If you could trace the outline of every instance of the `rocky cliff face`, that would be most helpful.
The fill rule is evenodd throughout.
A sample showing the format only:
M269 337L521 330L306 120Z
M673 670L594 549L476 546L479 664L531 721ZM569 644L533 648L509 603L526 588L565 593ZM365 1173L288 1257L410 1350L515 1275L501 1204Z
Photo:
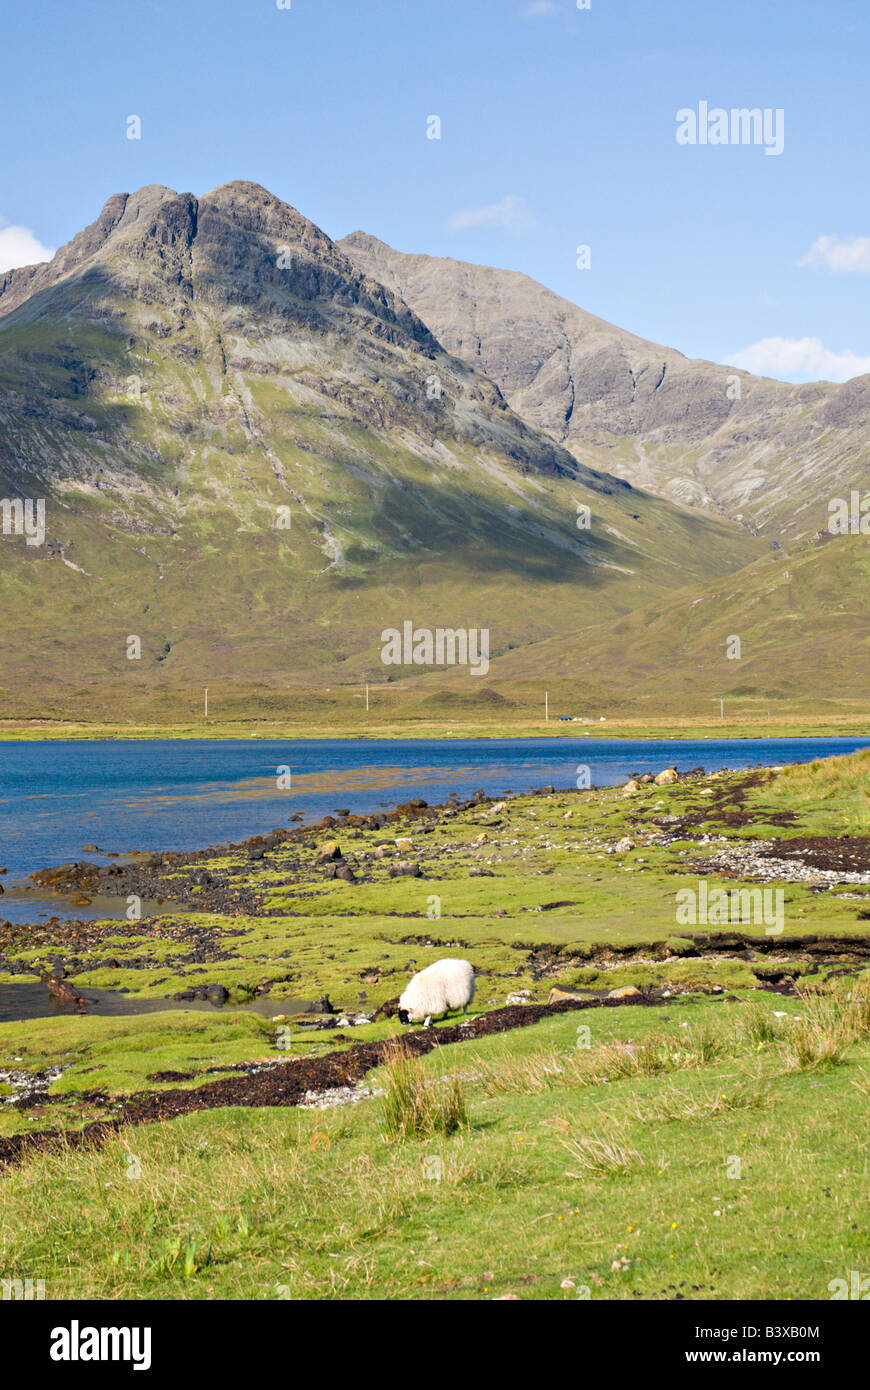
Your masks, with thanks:
M10 272L0 282L0 323L9 352L16 352L15 330L39 324L58 326L63 321L100 323L118 347L126 334L126 355L133 360L137 335L162 344L163 353L189 364L198 361L223 379L239 371L303 386L329 400L351 402L358 419L378 424L420 425L430 437L437 428L502 452L521 469L578 477L574 458L512 414L494 384L449 355L401 298L364 274L312 223L255 184L229 183L200 199L157 186L110 198L96 222L58 252L50 264ZM71 365L64 348L56 365Z
M572 451L576 457L683 504L701 508L774 537L806 536L826 522L828 500L870 479L867 433L870 417L870 375L839 386L827 383L792 386L684 356L633 336L589 314L521 274L420 255L406 255L359 231L340 243L359 266L403 296L448 350L478 367L498 384L510 405L526 421Z

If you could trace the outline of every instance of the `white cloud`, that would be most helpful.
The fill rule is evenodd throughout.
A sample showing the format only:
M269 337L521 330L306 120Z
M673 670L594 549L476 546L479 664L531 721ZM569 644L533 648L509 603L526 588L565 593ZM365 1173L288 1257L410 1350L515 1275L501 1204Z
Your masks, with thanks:
M455 232L477 227L494 227L519 235L532 229L536 223L525 199L514 195L508 195L499 202L475 208L462 209L452 215L445 224L448 231Z
M870 356L860 356L848 349L841 352L835 352L825 348L821 340L817 338L790 339L770 337L739 351L726 360L728 364L756 374L793 382L802 382L820 380L843 382L859 375L870 373Z
M54 251L43 246L28 228L21 226L6 226L0 218L0 273L19 267L49 260L54 256Z
M520 17L524 19L534 19L551 17L559 13L558 6L551 0L535 0L525 6L518 12Z
M870 273L870 237L855 237L850 240L839 239L834 236L821 236L813 244L809 251L797 264L802 267L825 267L839 273Z

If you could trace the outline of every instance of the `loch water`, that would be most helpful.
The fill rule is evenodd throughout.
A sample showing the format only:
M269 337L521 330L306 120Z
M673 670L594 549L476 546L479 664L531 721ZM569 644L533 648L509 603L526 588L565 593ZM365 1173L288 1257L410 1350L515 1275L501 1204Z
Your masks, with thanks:
M108 914L105 908L70 908L61 898L20 888L35 869L76 860L108 862L105 855L157 850L190 850L248 838L279 827L315 821L344 808L361 814L381 811L416 797L437 804L456 791L463 798L480 789L493 796L522 792L550 783L559 788L575 787L587 767L592 786L617 785L635 771L657 771L673 763L682 773L698 766L708 771L811 760L868 746L870 737L665 740L627 740L572 735L536 739L272 740L11 741L0 744L0 865L5 865L0 918L33 922L52 914L83 917Z

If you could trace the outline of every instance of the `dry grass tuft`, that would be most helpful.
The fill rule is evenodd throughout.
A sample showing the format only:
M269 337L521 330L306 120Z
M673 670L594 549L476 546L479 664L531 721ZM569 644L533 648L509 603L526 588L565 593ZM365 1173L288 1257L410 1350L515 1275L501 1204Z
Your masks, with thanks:
M589 1176L606 1177L626 1175L643 1166L643 1160L637 1151L626 1146L613 1136L603 1137L570 1135L558 1141L569 1154L576 1168L567 1172L567 1177L584 1178Z
M464 1083L456 1072L440 1082L426 1077L419 1061L411 1058L403 1044L396 1040L389 1049L384 1064L383 1132L391 1140L431 1137L436 1134L450 1135L469 1124Z
M765 1097L756 1089L738 1087L730 1091L716 1091L696 1096L687 1095L674 1087L665 1087L654 1097L643 1102L635 1101L628 1107L630 1114L640 1122L654 1124L675 1121L703 1120L726 1112L760 1108L766 1103Z
M839 1064L850 1046L867 1039L870 1034L870 979L865 978L857 981L847 993L843 993L841 987L809 986L798 991L804 1002L803 1013L795 1018L782 1047L787 1071L807 1070Z

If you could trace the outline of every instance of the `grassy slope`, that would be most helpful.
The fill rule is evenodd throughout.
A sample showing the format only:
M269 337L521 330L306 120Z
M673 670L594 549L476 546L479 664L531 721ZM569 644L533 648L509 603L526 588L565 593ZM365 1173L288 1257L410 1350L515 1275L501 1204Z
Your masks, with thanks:
M532 671L540 679L563 676L568 662L581 650L583 684L604 703L651 703L664 711L707 708L721 696L759 710L808 699L821 715L830 702L856 701L866 710L870 641L864 601L870 582L870 550L861 536L826 539L792 553L774 552L737 573L697 589L687 589L661 604L651 605L621 619L505 657L496 671L503 685L528 680ZM729 658L727 644L732 635L741 638L740 658Z
M275 888L281 917L223 921L227 962L175 972L164 941L108 935L76 982L127 987L152 996L217 976L241 999L265 973L276 980L271 999L326 990L348 1008L394 995L410 969L460 946L480 971L477 1005L486 1010L523 985L544 998L551 985L666 982L675 994L667 1010L598 1009L440 1052L422 1064L432 1078L458 1065L464 1077L470 1123L458 1133L387 1143L382 1133L381 1101L323 1113L222 1111L124 1132L99 1152L37 1157L4 1176L0 1266L6 1274L46 1279L47 1297L488 1297L576 1298L565 1278L597 1298L827 1298L829 1281L866 1267L866 1159L854 1123L870 1082L870 1042L859 1037L829 1063L799 1065L792 1045L813 1002L758 993L752 965L728 955L691 959L642 948L674 936L674 894L697 879L688 868L704 835L868 834L870 754L788 770L747 793L751 824L729 829L698 783L649 789L629 799L614 791L516 799L490 828L469 812L419 838L429 877L353 887L305 875L298 889ZM228 1012L0 1025L0 1066L18 1056L33 1070L58 1061L70 1068L52 1088L65 1102L34 1109L28 1127L73 1126L104 1112L83 1094L96 1087L117 1095L144 1089L150 1072L276 1057L271 1024L252 1015ZM786 934L868 932L853 900L786 883ZM664 1058L665 1073L628 1075L609 1043L650 1039ZM686 840L656 846L651 816L701 811L710 812ZM577 1175L588 1139L606 1141L625 1155L626 1172L612 1171L600 1155ZM299 1021L291 1025L291 1055L335 1046ZM528 952L547 946L555 962L547 978L535 980ZM364 853L384 833L344 831L347 852ZM387 1022L350 1030L358 1039L390 1035L397 1025ZM640 947L634 960L601 954L603 942ZM155 951L154 969L129 969L122 956ZM254 870L266 881L281 879L280 852ZM639 847L627 853L607 853L628 829ZM739 1002L693 993L719 983ZM578 1021L591 1028L591 1049L578 1052ZM768 823L786 808L799 815L785 830ZM424 916L432 893L441 896L441 920ZM3 1131L21 1129L22 1116L5 1111ZM492 868L495 878L468 878L474 863ZM709 782L718 794L741 783L728 777ZM426 1177L434 1155L443 1165L440 1182ZM582 1084L586 1067L598 1068L599 1085ZM726 1165L737 1156L742 1176L729 1179ZM100 967L99 955L118 956L119 968ZM569 897L574 907L534 910ZM142 1177L127 1179L132 1154Z
M830 1281L866 1267L866 1157L856 1143L854 1113L870 1083L870 1045L854 1045L839 1066L792 1072L783 1045L734 1044L736 1019L749 1005L679 1002L664 1021L645 1010L611 1010L592 1015L592 1058L613 1041L649 1038L689 1052L694 1040L721 1039L722 1054L657 1077L626 1078L604 1087L560 1085L530 1093L516 1070L523 1061L568 1065L577 1057L576 1023L562 1016L503 1040L445 1050L425 1067L433 1079L455 1065L465 1073L470 1123L457 1134L386 1143L378 1100L331 1112L226 1110L125 1133L98 1152L42 1157L3 1178L5 1216L0 1238L0 1264L8 1275L43 1278L48 1298L492 1298L510 1292L523 1299L595 1298L826 1299ZM569 1145L591 1140L614 1145L627 1158L628 1171L583 1170ZM496 1087L474 1081L474 1073L489 1061ZM780 1012L801 1012L790 1000Z

